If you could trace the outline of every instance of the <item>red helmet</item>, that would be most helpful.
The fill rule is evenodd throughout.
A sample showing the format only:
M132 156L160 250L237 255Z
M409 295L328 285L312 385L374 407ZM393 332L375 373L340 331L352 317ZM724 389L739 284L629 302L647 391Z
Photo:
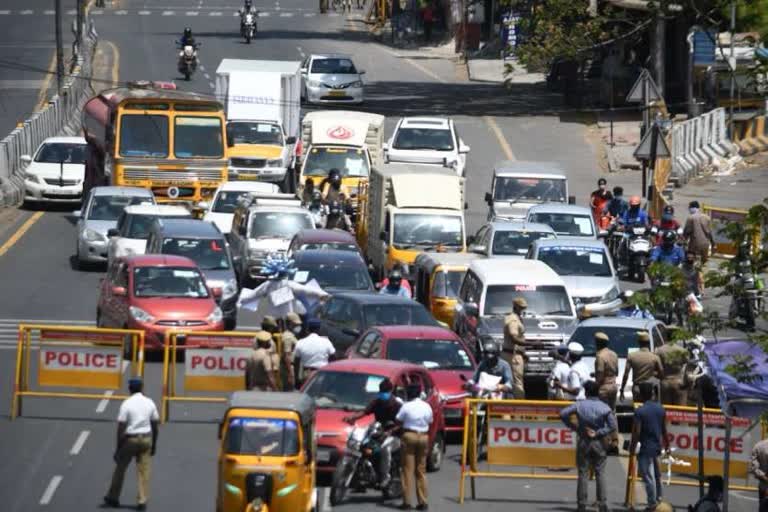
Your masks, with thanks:
M641 200L640 196L631 196L629 200L629 205L632 206L638 206L641 204Z

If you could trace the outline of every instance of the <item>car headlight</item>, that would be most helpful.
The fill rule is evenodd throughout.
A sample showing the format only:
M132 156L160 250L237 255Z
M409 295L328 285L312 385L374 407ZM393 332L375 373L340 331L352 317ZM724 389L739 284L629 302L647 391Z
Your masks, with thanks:
M233 279L226 282L223 288L222 295L222 299L226 300L236 295L238 291L237 282Z
M129 312L133 318L140 322L145 323L150 323L154 321L156 317L154 317L142 309L138 307L134 306L129 306Z
M40 179L37 175L32 173L27 172L23 175L25 175L25 179L31 182L38 183L40 183Z
M284 161L280 158L276 159L268 159L266 163L267 167L278 167L282 166L283 162Z
M86 240L92 242L101 241L105 240L104 236L100 233L91 229L87 228L83 230L83 235Z
M216 306L206 319L209 323L217 323L223 320L223 314L221 309L217 306Z
M363 81L362 83L361 79L350 84L349 87L363 87Z
M310 87L320 87L324 84L322 82L315 80L308 80L307 82L307 86Z
M616 287L612 287L602 298L601 300L605 302L609 302L619 298L620 294L620 290Z

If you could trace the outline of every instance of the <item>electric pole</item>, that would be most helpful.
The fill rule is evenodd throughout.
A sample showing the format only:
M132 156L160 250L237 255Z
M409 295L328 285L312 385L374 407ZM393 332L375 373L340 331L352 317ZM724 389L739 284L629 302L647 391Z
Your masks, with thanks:
M76 7L76 44L81 46L82 42L83 31L84 17L84 5L83 0L77 0Z
M656 82L660 95L664 97L665 89L665 64L666 42L666 21L665 17L666 5L666 0L656 3L655 21L652 39L654 73Z
M731 0L730 13L731 17L730 22L730 55L729 59L730 77L730 92L729 115L729 133L732 140L734 136L734 122L733 117L734 113L735 91L735 82L736 64L734 40L734 36L736 24L736 1Z
M63 53L63 46L61 25L62 21L62 11L61 0L55 0L55 27L56 49L56 64L57 86L58 94L61 94L63 89L64 70Z

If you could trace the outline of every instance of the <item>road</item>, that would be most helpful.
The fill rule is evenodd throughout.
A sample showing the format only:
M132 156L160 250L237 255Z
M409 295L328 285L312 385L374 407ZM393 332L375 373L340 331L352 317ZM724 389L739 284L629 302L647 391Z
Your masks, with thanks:
M367 109L387 115L388 131L401 114L452 115L465 142L472 147L468 162L467 198L470 230L474 230L485 220L486 206L482 197L490 185L492 164L503 159L555 160L566 166L574 195L583 203L599 174L596 154L587 140L587 131L578 116L556 114L560 100L532 86L519 86L507 93L496 86L468 82L460 68L447 58L426 58L414 52L397 51L372 42L359 25L340 16L319 16L312 5L297 0L255 1L263 13L256 42L246 46L239 38L233 0L123 0L113 7L93 11L100 37L116 51L112 59L122 81L142 79L177 80L181 88L212 94L214 70L222 58L298 59L310 53L339 52L352 54L359 68L367 70ZM0 491L6 512L26 512L32 510L90 511L98 509L112 469L115 401L27 399L23 417L13 422L0 417L0 461ZM0 374L6 377L0 393L0 412L8 412L14 361L15 324L22 320L66 321L86 325L94 320L100 271L77 272L71 264L75 240L72 217L66 209L48 211L23 210L0 221ZM173 421L162 427L158 453L154 460L150 506L156 510L210 511L214 503L217 443L215 422L222 412L216 405L178 406L172 408ZM575 510L575 483L529 479L479 481L478 500L458 506L458 445L451 445L442 471L430 476L430 502L434 511L468 510L509 511ZM190 26L202 44L200 70L191 83L180 82L175 69L176 52L173 43L185 26ZM625 458L609 459L609 503L617 509L623 500ZM352 502L336 508L370 512L381 508L374 495L353 496ZM158 401L161 387L159 363L149 362L146 373L147 392ZM679 507L695 501L692 489L674 488L667 495ZM733 495L731 511L755 510L755 502ZM122 502L134 503L136 477L130 471ZM321 510L330 508L322 491ZM249 325L247 315L239 323Z

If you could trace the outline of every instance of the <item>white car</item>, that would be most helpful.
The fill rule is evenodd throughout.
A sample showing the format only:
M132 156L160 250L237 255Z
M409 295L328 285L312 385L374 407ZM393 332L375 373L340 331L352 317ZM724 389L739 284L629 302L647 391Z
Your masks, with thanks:
M128 206L124 209L117 222L117 227L109 229L107 233L108 239L108 267L117 258L145 254L147 241L153 221L159 218L177 218L192 217L191 212L182 206L174 205L163 205L141 204Z
M276 194L280 192L279 186L273 183L240 181L234 181L222 184L216 191L210 206L204 216L203 220L214 223L223 234L228 234L231 230L234 213L240 199L247 194L262 195L267 195Z
M389 142L383 146L384 154L386 162L402 162L438 165L454 168L459 176L464 176L467 155L471 149L461 139L458 134L453 120L448 118L434 117L404 117L399 120Z
M33 156L25 155L21 157L22 162L28 164L24 172L25 194L24 202L68 202L79 203L82 199L83 183L85 172L85 164L87 145L86 140L82 137L54 137L44 140Z
M357 69L349 55L329 54L317 55L313 54L306 58L301 67L301 73L303 80L302 99L308 103L313 104L346 103L360 104L364 101L362 75L366 72Z

